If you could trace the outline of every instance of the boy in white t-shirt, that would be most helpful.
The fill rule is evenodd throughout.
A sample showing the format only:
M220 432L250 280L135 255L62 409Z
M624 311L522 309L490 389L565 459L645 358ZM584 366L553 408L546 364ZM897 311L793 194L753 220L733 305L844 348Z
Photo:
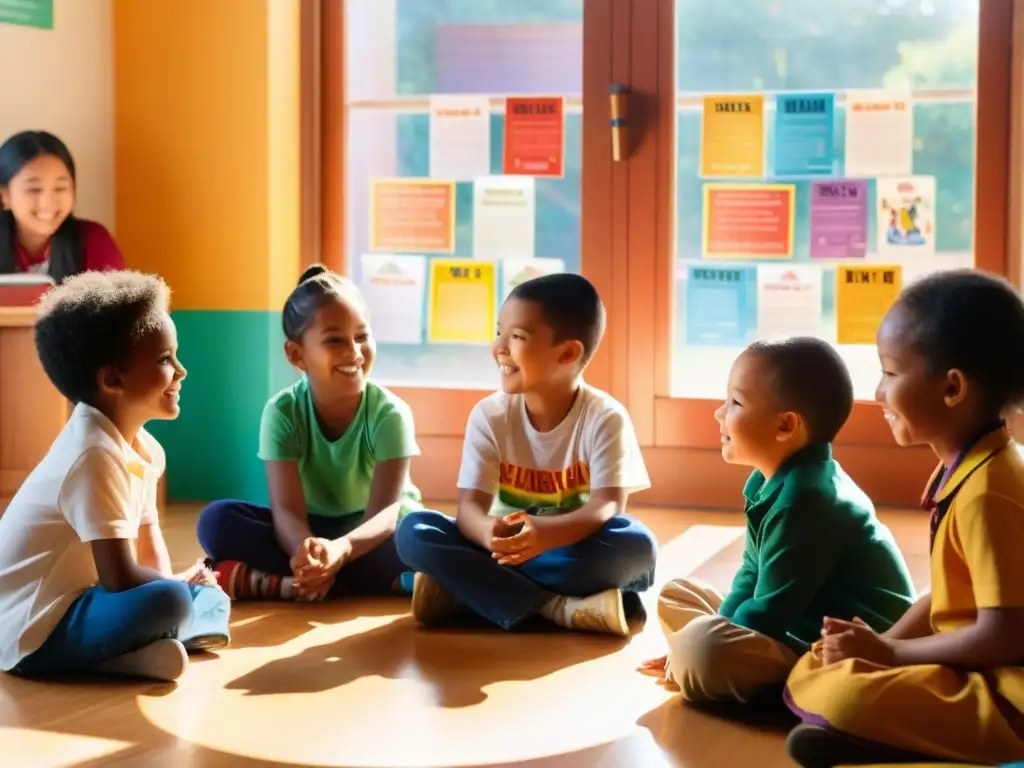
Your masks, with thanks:
M29 475L0 519L0 669L32 677L87 670L166 680L176 680L187 666L187 650L214 650L228 643L229 601L203 562L174 575L156 511L157 482L165 467L164 451L142 426L151 419L175 419L179 412L178 397L186 372L178 360L176 329L168 313L168 288L158 277L131 272L87 272L71 278L43 298L36 327L36 346L43 368L57 389L76 407L46 456Z
M395 541L403 561L416 572L412 609L417 622L434 623L466 608L507 630L537 614L564 628L628 635L623 592L634 595L652 585L657 546L648 528L624 514L628 495L649 487L649 479L627 411L610 396L583 383L582 374L603 336L606 312L596 290L585 278L570 273L539 277L516 286L502 306L493 354L501 374L502 390L477 403L469 417L459 478L459 499L457 519L432 511L411 512L398 527Z

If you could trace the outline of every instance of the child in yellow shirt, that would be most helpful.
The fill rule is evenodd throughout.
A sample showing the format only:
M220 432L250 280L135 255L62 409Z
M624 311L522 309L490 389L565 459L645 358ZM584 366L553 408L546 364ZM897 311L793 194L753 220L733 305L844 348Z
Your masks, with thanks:
M804 722L789 735L789 755L804 768L935 759L992 764L1024 759L1024 464L1001 418L1024 399L1024 301L1005 281L966 269L932 276L908 287L881 324L877 339L883 375L875 395L900 446L929 445L941 461L925 491L922 506L931 513L931 594L923 596L891 630L878 634L861 622L825 618L821 640L799 660L787 682L786 703Z

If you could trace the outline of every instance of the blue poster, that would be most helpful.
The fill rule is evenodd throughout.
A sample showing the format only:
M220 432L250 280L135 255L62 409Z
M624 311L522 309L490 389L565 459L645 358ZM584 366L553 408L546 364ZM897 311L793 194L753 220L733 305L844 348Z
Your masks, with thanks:
M830 93L780 94L775 101L776 110L772 162L774 177L808 176L832 176L835 160L835 95Z
M685 315L686 341L687 345L716 346L744 346L752 340L756 332L757 314L757 267L705 266L691 266L688 271L685 298L686 302Z

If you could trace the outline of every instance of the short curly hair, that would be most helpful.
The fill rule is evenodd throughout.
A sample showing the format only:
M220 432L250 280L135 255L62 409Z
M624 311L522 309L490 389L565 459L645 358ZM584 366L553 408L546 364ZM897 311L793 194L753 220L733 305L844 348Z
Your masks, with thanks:
M106 366L122 366L128 363L136 345L143 336L159 327L169 307L170 292L165 282L158 276L131 271L85 272L71 277L45 295L40 302L35 332L37 354L48 377L61 394L73 403L85 402L92 405L97 393L99 371Z

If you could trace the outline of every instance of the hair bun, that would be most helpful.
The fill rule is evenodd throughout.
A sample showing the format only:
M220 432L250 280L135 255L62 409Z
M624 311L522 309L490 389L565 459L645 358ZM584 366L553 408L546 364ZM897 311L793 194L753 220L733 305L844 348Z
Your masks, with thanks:
M306 269L301 275L297 283L300 285L308 280L328 272L328 270L323 264L313 264Z

